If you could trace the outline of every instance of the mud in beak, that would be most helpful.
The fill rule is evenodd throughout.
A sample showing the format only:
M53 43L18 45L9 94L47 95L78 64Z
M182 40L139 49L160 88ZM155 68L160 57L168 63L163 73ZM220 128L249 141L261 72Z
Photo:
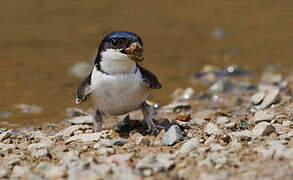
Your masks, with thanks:
M135 42L133 43L129 46L129 47L122 50L121 51L122 53L127 54L129 58L137 62L140 62L144 60L142 59L144 59L142 55L143 49L143 48L139 43Z

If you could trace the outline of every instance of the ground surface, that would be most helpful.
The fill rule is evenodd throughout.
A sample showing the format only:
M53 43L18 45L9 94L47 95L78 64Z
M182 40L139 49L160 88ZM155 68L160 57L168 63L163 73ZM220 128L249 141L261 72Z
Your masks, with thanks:
M293 106L292 96L293 78L292 74L282 75L271 69L258 76L247 72L238 67L231 66L224 69L207 66L202 71L194 77L193 82L206 84L208 88L205 92L195 93L191 88L175 90L173 100L168 106L160 107L156 104L152 104L156 107L156 123L161 132L156 136L147 132L144 123L136 119L142 119L141 112L132 112L129 117L107 117L104 124L105 131L93 133L90 113L73 109L69 111L72 117L59 124L49 124L44 127L34 127L18 129L0 129L0 178L5 179L134 179L202 179L206 180L223 179L293 179Z

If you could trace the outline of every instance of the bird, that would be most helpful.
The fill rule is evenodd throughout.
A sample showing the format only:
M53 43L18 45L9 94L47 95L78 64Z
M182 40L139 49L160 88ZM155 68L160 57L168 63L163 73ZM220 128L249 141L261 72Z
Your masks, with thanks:
M150 89L160 89L162 86L155 74L144 68L138 63L144 60L142 55L143 49L143 43L141 38L136 33L125 31L114 31L105 36L100 43L94 62L92 69L87 77L86 76L76 90L76 104L80 104L90 98L94 102L95 110L93 118L94 131L99 133L102 129L102 124L104 115L117 116L127 114L132 111L141 109L143 116L148 128L148 132L160 133L153 120L154 108L146 102Z

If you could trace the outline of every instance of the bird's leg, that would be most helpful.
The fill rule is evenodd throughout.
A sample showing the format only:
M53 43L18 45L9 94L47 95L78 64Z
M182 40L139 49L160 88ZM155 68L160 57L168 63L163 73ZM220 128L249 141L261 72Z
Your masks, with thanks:
M102 116L100 112L98 111L100 110L96 110L95 113L94 118L93 116L94 131L96 132L100 132L102 129Z
M145 102L144 101L141 108L143 113L144 119L146 121L149 131L151 131L155 133L156 135L157 133L158 135L159 131L156 126L152 119L153 117L154 110L153 110L152 106L149 105Z

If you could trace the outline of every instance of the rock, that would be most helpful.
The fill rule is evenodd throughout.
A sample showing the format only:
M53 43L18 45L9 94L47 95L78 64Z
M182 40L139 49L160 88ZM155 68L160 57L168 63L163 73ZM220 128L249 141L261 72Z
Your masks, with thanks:
M89 134L86 134L76 135L69 138L65 141L65 145L66 144L70 143L74 141L91 142L96 142L98 141L103 137L107 136L107 131L102 131L100 132L93 133Z
M7 165L12 166L20 165L21 160L20 157L20 156L15 155L11 155L9 156L4 159Z
M202 126L204 124L205 120L204 119L196 118L196 117L190 120L190 125Z
M265 95L265 92L261 91L262 92L259 92L253 95L250 99L252 103L256 105L262 103L260 102L264 99Z
M220 80L213 84L208 90L211 94L216 94L221 93L226 91L230 91L232 90L234 86L232 82L228 79L223 79L225 80Z
M11 150L14 150L16 148L15 145L11 144L8 144L0 143L0 152L9 152L9 153L13 151Z
M73 151L66 152L62 155L64 156L59 157L62 158L61 163L65 165L67 165L71 162L73 161L77 161L79 158L79 152L76 150L71 150Z
M113 141L113 144L118 146L122 146L128 142L127 139L118 137L119 138L115 138Z
M189 140L184 143L179 150L177 150L175 154L186 153L190 152L191 151L197 147L198 143L198 139L197 138L193 138Z
M93 146L94 149L99 149L101 147L111 147L115 144L112 143L114 142L109 139L101 139L98 143Z
M289 131L289 128L281 124L277 123L273 124L272 125L274 126L276 133L280 135L285 134Z
M164 135L162 138L162 143L165 145L170 145L170 146L175 144L177 142L183 140L183 135L179 127L180 126L174 125L172 125Z
M80 125L76 125L70 126L66 128L61 131L60 131L54 136L58 137L65 138L69 137L74 134L75 131L80 130L84 130L89 128L91 127L87 125L83 125L79 124Z
M12 172L12 176L15 177L22 179L27 179L24 177L26 177L30 170L28 167L25 167L17 165L15 166L14 167Z
M10 131L6 131L0 134L0 141L2 141L10 137L11 135L11 129Z
M180 112L182 113L179 113L177 117L176 116L175 120L180 121L186 122L190 120L190 113L184 112Z
M38 113L42 112L42 108L38 106L34 105L18 104L14 106L19 109L20 109L22 113Z
M190 110L191 108L190 104L186 102L174 102L176 103L172 103L162 107L160 110L160 111L167 112L177 112L178 110L182 110L182 109L186 110Z
M37 158L44 157L51 157L51 155L49 151L47 146L48 146L47 144L40 142L38 143L30 144L27 148L28 151L30 152L32 156Z
M204 121L206 120L210 120L216 115L216 111L214 110L210 110L209 109L205 110L199 111L192 116L195 118L200 119Z
M49 167L47 171L45 171L44 175L46 179L49 179L54 180L66 178L66 168L63 166L51 166L53 167Z
M230 146L229 150L233 152L237 152L241 150L242 146L242 144L236 141L232 141L230 144Z
M136 142L137 146L138 145L150 146L150 142L151 143L149 139L145 137L138 137L137 141Z
M244 131L233 132L228 135L232 137L232 138L236 138L241 141L247 141L251 140L252 136L252 132L249 130L242 130Z
M118 154L112 155L107 158L107 162L110 163L114 163L120 165L126 164L127 165L128 163L134 155L133 153L126 153L124 154Z
M228 123L224 125L224 127L230 129L235 127L236 125L236 123L234 122L230 122L232 123Z
M0 169L0 178L3 178L8 176L8 173L6 169Z
M222 117L218 117L216 121L218 125L219 124L220 125L228 123L229 121L228 117L224 116L220 116Z
M276 132L275 131L274 125L273 127L270 123L266 122L262 122L258 124L252 129L252 134L254 137L265 136L266 136L272 133L272 132Z
M221 135L222 133L222 132L217 125L211 122L209 122L206 127L205 132L209 135Z
M211 151L220 151L225 149L226 148L219 144L213 144L209 147L211 147Z
M99 152L98 150L99 154L106 155L114 154L115 151L114 148L110 147L101 147L100 149L99 147Z
M86 116L81 116L75 117L71 119L68 120L69 123L73 125L82 124L89 124L89 125L93 124L93 117L92 115L88 115Z
M277 101L279 97L280 91L280 89L276 87L269 89L266 94L266 95L263 100L260 106L262 107L260 108L266 108L268 107Z
M74 117L85 116L88 114L81 109L77 108L67 108L66 110L68 115L71 117Z
M161 154L153 155L155 154L150 154L148 155L139 161L138 162L136 166L137 169L141 171L143 171L147 169L151 169L154 172L163 172L168 170L174 166L175 165L174 156L171 154Z
M258 123L263 121L267 121L270 122L275 116L275 115L272 111L266 110L260 110L262 111L257 111L254 116L252 120L255 122L253 123Z

